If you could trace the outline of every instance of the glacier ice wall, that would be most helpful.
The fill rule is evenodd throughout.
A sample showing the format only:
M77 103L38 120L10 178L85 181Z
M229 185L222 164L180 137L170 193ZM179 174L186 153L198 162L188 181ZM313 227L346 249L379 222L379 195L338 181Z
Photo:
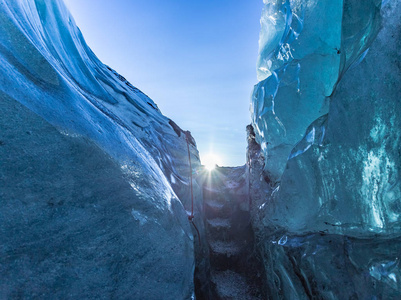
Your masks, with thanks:
M270 295L273 299L397 299L401 292L401 270L399 264L399 254L401 222L401 103L401 71L400 67L401 47L400 15L401 4L397 1L301 1L269 1L262 17L261 52L258 63L261 82L255 88L251 106L255 139L262 149L249 151L251 196L254 206L254 226L257 227L267 273ZM266 38L271 44L263 42L264 26L274 26L279 26L277 33L280 37ZM331 34L337 32L338 47L324 41L326 48L318 45ZM319 14L322 18L322 27L313 27L307 32L308 21L311 25ZM293 69L295 63L299 64L298 72L288 81L288 71ZM283 48L289 38L294 35L296 31L295 38ZM259 180L262 173L268 183ZM323 54L322 49L334 50ZM274 23L269 14L277 17ZM289 56L282 55L287 48ZM337 12L332 6L339 4ZM327 74L334 75L329 81ZM315 77L305 74L314 73Z
M393 17L397 12L398 7L391 1L371 23L382 29L374 42L369 44L369 51L362 61L348 69L344 74L340 74L333 93L327 100L329 104L328 112L311 120L300 110L294 111L292 95L283 88L283 101L288 110L283 112L287 117L307 119L309 123L303 130L302 136L295 145L285 144L291 151L287 154L284 145L277 145L270 152L269 144L274 144L263 131L257 130L259 124L254 124L256 141L261 143L266 162L265 173L275 189L272 198L277 205L270 205L270 213L282 216L279 220L293 231L306 232L311 228L343 233L355 231L358 236L359 231L377 233L400 229L400 212L397 204L400 198L400 136L399 131L401 127L399 117L400 107L398 99L401 90L398 60L399 54L398 19ZM341 30L346 43L340 53L349 53L348 48L361 48L361 40L352 36L356 45L352 47L349 40L350 31L360 33L354 26L344 21L337 26L350 26ZM270 165L283 163L278 182L274 181ZM276 125L276 121L259 115L258 120L266 125L267 132ZM263 87L272 75L256 86L257 93L267 91ZM365 14L366 5L359 12L362 17L368 18L372 15ZM287 158L281 162L282 156L273 156L276 150ZM312 80L309 88L315 90L316 80ZM309 78L298 77L300 81L304 80L307 86ZM348 4L344 6L344 12L350 7L359 8ZM253 105L265 105L266 101L262 99L261 103L257 102ZM372 9L380 8L379 4L372 3ZM308 67L317 73L313 64ZM366 22L360 22L362 31ZM310 219L312 211L314 218ZM287 139L286 135L280 138Z
M257 143L261 143L265 156L265 171L274 182L279 182L288 158L293 148L301 139L310 123L328 112L330 97L340 78L347 69L364 54L380 28L380 1L371 0L362 2L357 0L315 1L292 1L288 0L272 1L264 0L265 6L262 14L260 40L259 39L258 77L260 81L254 88L251 105L252 123L255 129Z
M194 139L161 113L154 102L115 71L101 63L86 44L72 17L62 1L26 0L15 1L0 0L0 107L1 111L0 150L0 201L2 209L0 217L2 245L0 249L0 296L8 298L23 297L90 298L164 298L167 292L172 299L189 299L193 294L194 241L185 210L190 210L189 184L189 172L186 135L189 139L193 169L200 167L199 157ZM201 189L195 185L195 213L200 210Z

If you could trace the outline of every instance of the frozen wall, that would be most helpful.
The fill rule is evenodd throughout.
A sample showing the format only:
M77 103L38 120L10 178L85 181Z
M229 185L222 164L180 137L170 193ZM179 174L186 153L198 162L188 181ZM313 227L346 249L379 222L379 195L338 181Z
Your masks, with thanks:
M265 171L271 180L279 182L288 158L293 148L302 138L309 124L328 112L331 95L337 83L347 68L362 56L376 35L380 27L380 1L371 0L367 1L292 1L288 0L272 1L265 0L265 7L262 14L260 40L259 39L258 77L261 81L255 87L252 98L251 113L257 141L262 147L266 158Z
M0 258L0 298L86 298L189 299L193 293L194 252L192 231L185 210L190 210L188 157L185 133L173 122L162 115L155 103L115 71L101 63L88 47L74 21L61 0L0 0L0 203L1 207L0 222ZM196 171L200 164L194 140L188 134L193 167ZM195 213L198 212L201 190L195 185Z
M257 191L250 191L256 207L254 224L259 230L268 278L274 278L269 287L272 298L305 299L314 297L328 299L396 299L401 291L400 280L399 253L401 222L401 133L401 84L400 53L401 41L401 4L397 1L288 1L276 3L272 1L268 3L262 18L261 53L258 64L261 82L256 86L251 106L255 139L261 146L261 151L254 153L249 165L259 169L259 173L253 170L251 183L266 190L264 195ZM264 44L265 27L270 26L275 18L275 24L286 24L288 31L279 26L280 37L268 38ZM269 185L258 184L262 167ZM296 64L298 73L288 73ZM264 168L259 162L263 154ZM321 15L321 24L315 19ZM287 56L281 54L287 49ZM334 39L327 40L332 34Z

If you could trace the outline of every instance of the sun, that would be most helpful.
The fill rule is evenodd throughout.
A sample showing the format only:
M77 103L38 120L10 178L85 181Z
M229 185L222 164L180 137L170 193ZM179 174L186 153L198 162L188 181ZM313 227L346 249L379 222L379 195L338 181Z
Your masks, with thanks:
M216 167L218 164L219 166L221 161L220 158L218 156L212 153L209 153L205 155L202 155L202 160L201 158L202 163L209 172L213 171Z
M206 164L205 166L206 168L209 172L214 170L216 166L216 164Z

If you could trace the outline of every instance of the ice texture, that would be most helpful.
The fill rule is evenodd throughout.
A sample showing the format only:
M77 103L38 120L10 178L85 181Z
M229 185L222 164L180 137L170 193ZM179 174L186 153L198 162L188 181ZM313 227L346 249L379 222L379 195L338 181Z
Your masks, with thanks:
M398 60L400 56L399 19L393 17L398 13L399 6L391 2L382 10L381 25L383 29L372 44L365 58L358 66L351 68L343 75L330 99L329 112L314 120L304 131L303 138L292 148L280 179L280 184L274 185L274 192L271 198L275 205L268 206L270 216L279 215L279 224L283 224L292 232L304 233L313 230L321 230L352 235L398 232L400 228L400 184L401 166L400 151L401 141L400 132L401 126L399 96L401 92L399 65Z
M305 122L301 138L294 145L288 146L289 153L269 147L273 134L266 132L277 125L270 119L258 116L254 121L254 139L263 146L259 150L254 141L249 151L250 194L253 205L254 225L257 229L265 264L269 295L273 299L397 299L401 293L401 269L399 263L399 250L401 239L401 84L401 18L401 5L399 1L375 2L364 2L345 1L343 7L342 23L335 24L328 16L325 21L328 27L341 27L341 61L339 67L338 78L333 87L333 91L325 100L330 105L328 110ZM283 114L291 113L294 119L310 118L303 110L294 110L290 94L283 94ZM300 81L305 80L308 88L315 89L318 83L299 76ZM308 4L315 1L305 1L304 29L306 28ZM271 76L258 85L266 87ZM312 62L304 67L317 71ZM257 122L265 124L266 131L261 130ZM266 104L255 101L260 107ZM298 35L300 40L305 30ZM273 169L272 164L281 165ZM256 93L264 91L261 87Z
M114 70L100 62L85 42L72 17L61 0L0 0L0 202L1 206L0 223L0 298L52 298L75 299L81 298L190 299L194 292L193 280L194 264L194 237L185 210L190 211L188 154L186 135L189 139L193 170L197 170L200 164L195 142L192 137L163 115L153 101ZM194 181L195 215L200 211L201 189Z
M331 96L338 82L346 70L363 56L380 28L380 1L375 0L363 1L356 0L314 1L279 0L272 1L264 0L265 5L261 19L261 30L259 43L258 74L259 83L255 86L251 102L252 123L255 130L257 143L261 144L265 157L265 171L273 181L279 182L288 158L293 148L302 138L307 127L315 120L328 112Z

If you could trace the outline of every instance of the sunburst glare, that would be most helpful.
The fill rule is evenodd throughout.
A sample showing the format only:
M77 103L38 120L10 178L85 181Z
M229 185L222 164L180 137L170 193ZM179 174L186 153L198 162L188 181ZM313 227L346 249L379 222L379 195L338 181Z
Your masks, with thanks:
M202 163L209 172L214 170L215 169L217 165L221 165L221 159L216 155L212 153L209 153L205 155L202 155L201 163L202 161Z

